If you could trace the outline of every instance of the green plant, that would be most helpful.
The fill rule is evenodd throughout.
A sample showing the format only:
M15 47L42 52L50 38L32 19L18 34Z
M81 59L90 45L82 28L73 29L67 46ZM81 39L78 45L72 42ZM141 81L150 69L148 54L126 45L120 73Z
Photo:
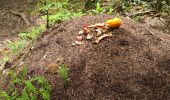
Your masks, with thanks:
M165 13L170 14L170 1L169 4L165 1L163 1L161 2L162 6L162 12Z
M49 16L49 20L50 24L59 23L65 20L69 20L68 19L81 16L83 14L81 12L77 12L73 13L75 12L66 11L64 12L59 12L53 15L51 15ZM45 17L46 17L46 16L45 15ZM43 18L44 18L44 17L43 16Z
M99 14L103 13L112 14L113 13L113 9L112 5L107 6L103 7L102 7L100 2L97 2L96 4L96 8L88 11L85 13L90 14Z
M170 13L170 4L169 0L126 0L121 3L120 7L122 10L123 11L129 11L134 9L132 8L139 8L140 6L140 11L146 11L151 10L157 13Z
M40 76L36 76L28 79L27 74L27 68L25 65L18 74L13 70L10 70L8 74L8 75L10 78L9 84L8 84L6 89L3 91L4 90L0 90L0 96L1 100L35 100L39 99L46 100L50 100L50 96L51 88L49 83L44 77Z
M98 1L99 0L86 0L84 3L85 10L95 9L94 8L95 6Z
M43 19L47 19L50 25L51 24L60 23L62 21L67 20L71 18L78 17L82 15L83 15L81 11L73 12L75 11L70 10L70 3L69 5L68 1L64 1L60 2L50 2L50 4L52 5L48 6L49 15L47 16L42 16Z
M17 53L24 48L24 46L26 42L25 40L19 40L17 41L13 41L15 42L9 41L7 45L7 46L12 52L16 54Z
M44 29L45 31L45 25L42 25L38 27L33 27L30 31L26 32L23 32L19 33L19 37L24 40L35 40Z
M28 40L35 40L39 35L45 28L45 25L42 25L36 28L32 28L32 30L28 32L23 32L19 33L19 37L21 37L19 39L13 42L14 41L9 41L7 45L7 47L13 52L11 53L17 54L18 53L24 48L27 41Z
M97 2L95 11L96 9L97 13L103 13L104 12L104 8L100 6L102 5L98 2Z
M57 71L59 76L59 77L63 79L65 85L67 85L70 80L69 75L69 68L64 64L62 65L61 65Z

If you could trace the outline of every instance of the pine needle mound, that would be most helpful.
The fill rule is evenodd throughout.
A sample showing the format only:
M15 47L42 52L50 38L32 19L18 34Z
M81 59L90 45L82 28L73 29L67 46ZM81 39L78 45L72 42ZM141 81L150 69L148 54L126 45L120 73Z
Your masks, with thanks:
M129 19L122 17L123 25L119 28L112 30L113 37L103 38L98 44L94 44L89 41L86 41L85 44L78 46L72 46L72 42L74 42L76 38L78 32L82 29L83 25L99 23L105 22L108 18L112 18L115 16L107 15L98 15L96 16L83 16L80 18L73 19L56 25L50 29L43 32L41 36L38 40L33 49L28 53L26 57L23 61L29 68L29 75L43 75L47 77L50 81L53 88L52 96L52 100L114 100L144 100L142 99L148 100L152 99L157 100L166 100L170 99L170 35L162 33L160 31L153 29L146 25L137 23ZM57 65L60 58L69 68L69 75L70 81L68 85L64 86L62 79L58 76L57 72L53 74L53 71L57 70ZM51 64L56 65L51 67L50 68Z

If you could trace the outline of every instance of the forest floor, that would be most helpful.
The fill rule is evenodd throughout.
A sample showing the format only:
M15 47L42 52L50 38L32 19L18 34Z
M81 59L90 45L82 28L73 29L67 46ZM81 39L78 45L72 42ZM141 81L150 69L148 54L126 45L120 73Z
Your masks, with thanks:
M25 32L29 30L34 26L41 25L43 20L39 20L41 19L35 15L36 16L31 16L29 12L28 13L28 9L30 2L26 0L0 0L0 33L0 59L3 59L3 53L7 51L8 53L8 49L7 45L9 41L14 41L18 39L19 38L18 35L20 32ZM0 65L1 66L1 62ZM0 68L1 70L1 67Z
M0 35L0 59L1 57L1 52L2 52L7 49L6 44L10 41L14 41L18 39L18 33L27 31L27 30L31 29L31 27L43 24L45 23L44 20L42 20L38 14L33 16L32 17L28 11L28 9L34 9L29 7L32 7L27 5L31 4L30 3L30 1L24 0L1 0L0 3L0 30L1 28ZM168 21L164 20L167 18L157 17L145 16L144 14L144 18L139 22L149 25L154 28L159 29L161 30L159 31L165 31L163 32L168 33L170 32L169 27L170 27L168 23L164 23ZM26 17L24 18L30 23L28 23L19 15L18 14L22 14ZM10 12L12 11L13 13ZM17 14L15 14L16 12Z
M111 37L105 38L97 44L93 44L92 41L85 40L85 44L73 46L72 44L76 39L77 34L82 28L86 24L92 24L104 22L107 19L114 16L108 15L98 15L94 16L84 16L70 20L54 26L42 33L41 37L39 37L33 48L27 53L25 57L21 57L20 61L30 67L28 75L32 76L41 75L46 76L50 82L53 88L52 93L52 100L60 99L65 100L72 100L76 99L85 100L93 99L98 100L110 100L114 98L119 100L128 99L136 99L140 100L153 98L156 100L163 99L167 100L170 99L170 77L169 79L170 71L170 35L161 32L152 28L145 24L136 23L132 20L122 17L123 25L119 28L108 31L111 32L113 36ZM58 60L62 58L64 63L67 64L70 70L69 75L70 81L68 85L64 86L62 81L56 73L59 66Z
M99 100L109 100L113 99L119 100L128 99L141 100L146 99L150 99L161 100L159 99L170 100L170 39L169 31L163 31L157 28L157 23L164 25L164 23L160 22L157 17L153 18L149 18L142 23L138 23L133 20L121 17L123 21L123 25L119 28L109 31L114 36L105 38L97 44L93 44L92 41L85 40L85 44L73 46L72 44L75 40L78 32L81 30L84 25L89 24L101 23L115 16L107 15L97 15L93 16L82 16L81 18L77 18L57 24L49 29L45 30L37 40L32 48L18 59L10 63L19 67L24 64L29 65L29 70L28 75L31 76L42 75L48 78L52 86L52 100L77 100L75 99L86 100L92 99ZM1 31L0 36L0 56L2 51L6 49L6 41L18 39L16 33L21 32L30 27L23 20L23 19L9 12L11 9L17 12L24 13L29 21L33 24L30 18L26 13L24 3L25 5L26 1L21 2L21 0L18 0L18 2L13 2L13 0L0 0L0 27ZM69 75L70 81L67 86L63 85L62 79L58 76L56 71L58 68L61 58L65 64L67 64L70 70ZM15 5L24 5L19 7ZM19 64L15 62L20 61Z

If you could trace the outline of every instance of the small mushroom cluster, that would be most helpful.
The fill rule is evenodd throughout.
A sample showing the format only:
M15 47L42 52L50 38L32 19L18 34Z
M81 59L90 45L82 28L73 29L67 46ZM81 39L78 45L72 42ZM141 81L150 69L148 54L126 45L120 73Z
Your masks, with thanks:
M79 31L76 37L76 39L72 45L80 45L85 44L85 41L83 40L89 40L93 42L91 43L99 43L103 38L107 37L111 37L112 35L112 33L108 31L110 28L117 28L115 27L110 27L110 24L114 25L112 24L115 23L115 20L111 21L113 20L109 20L109 23L105 22L107 23L99 23L88 25L84 27L83 28L83 29ZM120 24L116 27L118 27L122 24L118 23Z

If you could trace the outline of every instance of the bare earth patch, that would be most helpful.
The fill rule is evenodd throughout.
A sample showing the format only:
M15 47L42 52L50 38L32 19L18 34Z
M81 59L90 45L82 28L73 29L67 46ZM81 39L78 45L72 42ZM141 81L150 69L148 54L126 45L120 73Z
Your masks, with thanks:
M119 100L152 100L150 99L159 100L170 100L170 35L162 33L149 27L149 26L140 24L130 20L123 18L123 25L118 29L114 29L112 32L113 36L104 39L98 44L94 44L90 41L86 41L85 45L76 46L72 46L72 42L74 42L77 33L82 29L83 25L104 22L106 19L114 17L107 15L99 15L97 16L85 16L61 23L44 32L32 49L23 61L29 68L29 75L45 75L50 81L53 88L52 93L52 100ZM46 70L50 64L56 63L57 65L57 60L60 56L64 58L64 63L66 63L70 69L70 76L71 80L68 86L63 86L62 80L58 77L57 73L52 73Z

